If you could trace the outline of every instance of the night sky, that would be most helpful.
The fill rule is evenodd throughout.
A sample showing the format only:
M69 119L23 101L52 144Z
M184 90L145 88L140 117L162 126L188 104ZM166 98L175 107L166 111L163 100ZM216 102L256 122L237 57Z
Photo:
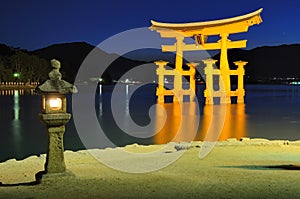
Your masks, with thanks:
M149 27L151 19L163 22L191 22L211 20L238 16L252 12L260 8L264 8L262 15L263 20L262 24L251 27L247 33L242 33L244 38L248 39L247 48L250 49L260 46L271 46L275 45L300 43L300 0L225 0L190 0L180 1L176 0L170 1L159 0L137 1L130 0L124 1L119 0L89 1L91 0L80 1L76 0L72 1L56 0L47 1L33 0L20 1L10 0L1 0L0 25L0 43L4 43L11 46L18 47L23 49L32 50L45 47L53 44L71 42L84 41L91 44L96 45L113 35L129 29L144 27Z

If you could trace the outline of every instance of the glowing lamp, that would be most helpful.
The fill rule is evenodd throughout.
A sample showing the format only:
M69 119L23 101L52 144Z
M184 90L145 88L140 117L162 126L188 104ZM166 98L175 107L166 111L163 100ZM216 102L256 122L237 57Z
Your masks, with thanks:
M50 108L55 110L56 109L61 109L62 105L62 100L59 98L54 98L49 100L50 104Z
M47 94L42 96L42 107L43 113L47 114L50 113L66 113L66 99L65 95L53 94Z

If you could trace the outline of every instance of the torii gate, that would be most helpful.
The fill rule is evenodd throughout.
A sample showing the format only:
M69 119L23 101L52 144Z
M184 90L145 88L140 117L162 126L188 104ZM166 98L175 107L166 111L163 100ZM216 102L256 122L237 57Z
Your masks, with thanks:
M190 100L193 100L195 96L195 68L198 63L189 63L190 70L183 70L183 52L186 51L211 50L221 50L220 61L220 69L213 68L213 64L218 60L213 60L209 59L203 61L206 65L205 69L206 79L206 89L203 94L206 98L206 104L213 104L213 97L220 97L220 103L231 103L231 96L237 96L237 103L244 103L244 96L245 94L243 82L244 70L244 66L248 62L239 61L234 63L238 66L238 70L230 70L227 55L227 49L236 48L245 48L247 40L231 41L228 39L229 35L248 31L248 27L262 22L260 14L263 10L262 8L254 12L241 16L225 19L204 22L182 23L162 23L151 20L152 25L149 29L155 30L160 34L162 38L175 38L177 42L173 45L162 45L162 52L176 52L175 70L168 70L163 67L169 62L159 61L155 62L158 67L157 71L158 79L158 87L156 93L158 97L158 102L164 102L164 96L173 96L173 101L183 101L183 96L186 95L190 96ZM174 90L168 90L164 88L164 75L170 75L174 76ZM230 75L238 75L238 87L236 91L231 91ZM183 76L190 76L190 89L182 89L182 80ZM213 43L207 43L207 36L219 35L221 39L217 42ZM215 91L213 87L213 75L219 75L219 90ZM195 44L184 44L184 37L193 37L195 40Z

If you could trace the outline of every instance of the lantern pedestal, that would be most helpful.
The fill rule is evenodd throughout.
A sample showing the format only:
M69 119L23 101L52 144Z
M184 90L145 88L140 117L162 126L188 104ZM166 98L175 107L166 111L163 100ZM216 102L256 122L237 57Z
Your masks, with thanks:
M71 114L65 113L58 113L56 114L39 114L40 119L45 123L47 127L48 137L48 149L46 161L45 165L45 169L46 173L58 173L65 172L66 168L64 160L64 152L63 137L65 130L65 124L70 120L71 116Z

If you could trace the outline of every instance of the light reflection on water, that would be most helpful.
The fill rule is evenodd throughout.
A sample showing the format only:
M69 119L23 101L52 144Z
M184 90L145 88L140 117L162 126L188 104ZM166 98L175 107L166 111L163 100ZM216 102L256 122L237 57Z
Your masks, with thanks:
M197 120L200 120L199 126L195 140L225 140L229 138L254 137L273 139L283 139L296 140L300 139L300 134L297 132L300 127L300 97L300 88L288 85L246 85L247 94L246 95L246 104L214 105L213 106L203 105L203 91L204 87L198 86L197 96L200 104L200 114L190 114L190 117L181 118L180 113L180 107L176 104L165 104L161 105L166 109L168 115L166 124L163 127L151 140L135 140L135 142L144 144L159 143L165 143L171 141L190 141L191 137L189 128L196 128ZM147 114L150 106L155 102L155 87L142 90L128 101L128 95L131 91L131 86L127 87L124 86L124 91L119 93L119 99L127 99L119 102L120 110L126 110L126 115L131 116L139 125L147 125L150 121ZM109 103L105 101L110 97L104 96L101 101L102 110L106 109L99 117L101 122L107 124L104 128L108 131L118 132L119 128L115 128L111 118L102 118L107 115L107 108ZM134 142L132 138L120 133L117 137L111 136L115 143L120 144L119 140L130 140L130 142ZM179 128L179 122L181 119L186 120L191 123L184 122L185 126L182 133ZM156 124L159 128L162 124L162 118L157 111ZM184 103L188 104L191 113L196 112L193 103Z
M38 154L44 151L46 140L44 140L44 128L41 134L42 125L39 124L37 118L37 112L40 105L39 100L40 102L39 96L36 96L34 89L24 90L22 89L16 90L1 90L0 93L0 156L0 162L10 158L15 158L20 159L26 157L31 154Z
M204 141L202 140L211 141L222 140L226 140L230 138L234 138L239 139L247 136L247 124L245 108L245 104L225 104L223 105L206 105L203 107L198 130L197 135L194 140L199 140ZM191 122L190 124L191 126L195 123Z
M155 110L155 129L147 129L150 131L149 135L155 135L146 140L136 139L135 142L146 144L161 144L171 142L189 142L193 140L205 140L210 141L221 140L225 140L229 138L239 138L247 136L245 104L209 105L197 107L196 102L185 102L181 104L177 103L166 103L159 104L161 108ZM151 122L148 115L148 111L155 101L155 98L147 95L154 95L147 89L141 91L145 96L139 94L135 95L129 100L129 95L132 93L127 84L122 92L117 93L119 101L114 103L114 104L120 112L118 117L123 117L123 125L128 126L126 118L131 117L137 123L143 126ZM111 111L106 109L110 105L110 100L107 102L104 100L111 99L100 94L100 99L97 100L98 110L98 116L104 130L117 145L122 145L121 139L125 139L134 141L134 139L121 130L117 128L113 121L113 117L107 113ZM110 135L112 131L114 135ZM122 112L126 113L123 116Z
M19 120L19 109L20 111L19 102L19 90L14 90L14 120Z
M243 104L221 105L212 105L204 106L202 110L202 114L200 115L196 102L184 102L183 104L175 103L160 104L163 109L156 109L155 126L156 128L149 134L153 135L154 134L152 143L161 144L172 142L189 142L195 140L206 140L208 141L225 140L229 138L236 138L247 137L245 105ZM129 109L127 105L123 108L126 109L126 117L130 116L127 110ZM139 114L145 118L148 116ZM133 116L138 113L133 113L132 116ZM127 120L124 120L125 126Z
M14 90L13 94L14 96L14 120L12 121L12 125L14 136L14 141L16 148L17 151L19 152L21 149L21 141L22 137L21 130L21 122L19 116L20 111L19 98L19 90Z
M186 102L181 104L177 102L176 103L160 104L163 108L156 111L156 118L155 122L156 127L155 131L158 132L154 137L154 143L158 144L162 144L167 143L172 141L175 142L189 142L194 140L195 136L194 131L196 134L198 127L200 117L196 102ZM162 120L164 109L166 113L166 121Z
M9 95L15 96L16 93L18 93L18 95L36 95L37 93L36 94L35 89L6 89L4 90L0 90L0 96L11 96Z

